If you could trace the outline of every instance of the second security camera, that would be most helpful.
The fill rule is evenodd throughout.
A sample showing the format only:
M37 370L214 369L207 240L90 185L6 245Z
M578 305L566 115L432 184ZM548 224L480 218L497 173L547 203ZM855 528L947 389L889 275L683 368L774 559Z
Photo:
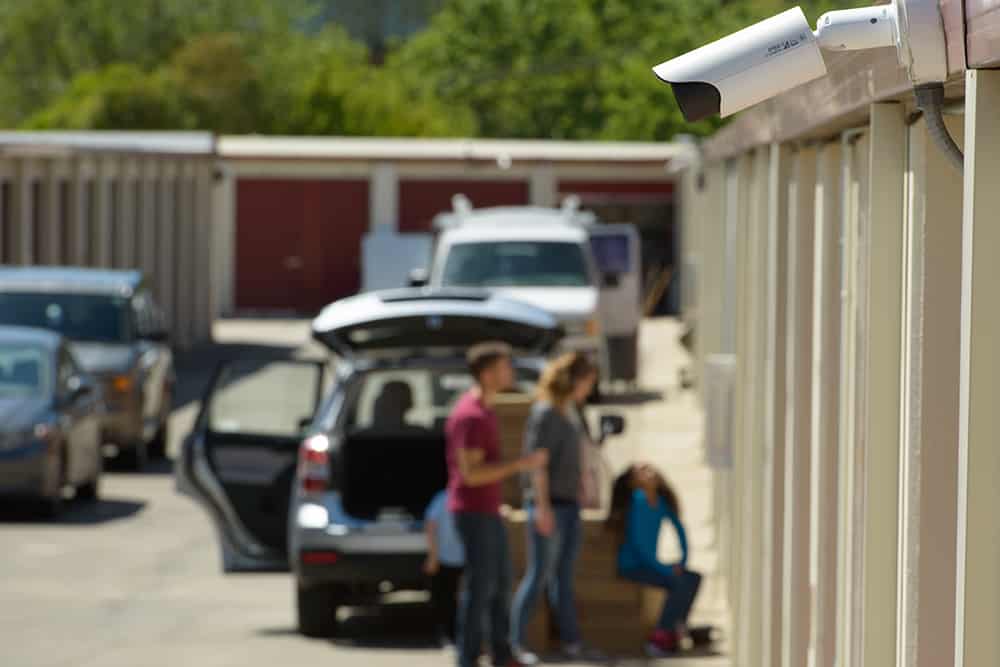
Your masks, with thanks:
M893 4L829 12L820 17L815 33L800 7L791 9L712 43L663 63L652 69L657 77L672 86L678 104L686 120L692 122L716 115L725 117L825 75L827 70L821 51L844 51L896 46L901 63L907 66L914 83L943 79L946 75L944 33L936 0L895 0ZM907 40L909 31L920 39Z

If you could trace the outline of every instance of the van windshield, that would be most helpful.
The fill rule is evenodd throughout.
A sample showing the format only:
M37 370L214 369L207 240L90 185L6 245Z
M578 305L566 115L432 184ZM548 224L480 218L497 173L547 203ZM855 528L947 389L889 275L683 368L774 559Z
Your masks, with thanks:
M457 244L449 250L442 277L442 285L446 287L585 287L591 284L582 247L578 243L566 242L505 241L501 242L481 242Z

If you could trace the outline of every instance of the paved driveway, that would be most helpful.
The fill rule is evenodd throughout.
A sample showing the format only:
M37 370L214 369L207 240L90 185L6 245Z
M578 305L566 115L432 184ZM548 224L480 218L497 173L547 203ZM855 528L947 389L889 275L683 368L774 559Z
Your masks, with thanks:
M453 664L446 654L430 646L426 608L417 600L400 599L389 610L359 611L347 621L337 641L308 640L294 633L293 586L288 575L221 575L217 548L208 520L192 502L175 494L169 464L144 474L106 474L101 502L94 506L74 505L58 523L38 522L9 508L0 510L0 664L4 667L275 667L317 665L424 667ZM691 397L676 391L676 366L684 359L674 344L675 324L665 321L650 324L645 331L644 366L646 385L666 398L621 408L630 419L630 434L610 447L609 454L618 467L633 458L648 458L666 465L682 491L692 528L696 565L707 570L714 569L713 538L708 521L709 498L708 477L700 461L699 418ZM214 358L251 353L272 356L307 355L307 327L301 322L233 321L217 326L219 346L188 357L183 363L184 382L173 419L173 443L192 421ZM710 582L696 615L701 620L719 621L725 611L719 588ZM712 659L667 661L666 665L712 667L729 663Z

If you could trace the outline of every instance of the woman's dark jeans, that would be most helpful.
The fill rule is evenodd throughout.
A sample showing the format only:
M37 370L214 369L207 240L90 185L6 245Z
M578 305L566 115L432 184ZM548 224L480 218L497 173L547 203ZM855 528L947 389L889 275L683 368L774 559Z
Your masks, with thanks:
M555 529L549 538L538 533L535 523L535 507L528 506L528 538L527 571L515 595L511 619L511 645L522 647L533 614L542 590L547 590L550 605L556 612L560 638L565 645L579 644L580 635L575 602L574 579L575 566L580 546L581 535L580 506L574 503L560 503L553 506Z
M668 592L658 625L659 629L674 631L682 624L686 623L701 584L702 578L699 573L688 570L683 571L680 575L672 574L668 575L652 569L639 568L634 570L624 571L620 573L623 578L642 584L664 589Z

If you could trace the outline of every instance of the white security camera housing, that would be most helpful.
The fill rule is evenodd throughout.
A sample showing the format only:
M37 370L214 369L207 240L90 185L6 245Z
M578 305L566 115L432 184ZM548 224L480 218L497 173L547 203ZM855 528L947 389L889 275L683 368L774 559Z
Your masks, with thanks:
M937 0L894 0L893 4L829 12L820 17L814 33L800 7L791 9L712 43L663 63L652 69L657 77L672 86L678 104L686 120L692 122L716 115L725 117L825 75L827 71L821 50L846 51L896 46L901 65L906 67L915 84L943 81L947 75L944 31Z

